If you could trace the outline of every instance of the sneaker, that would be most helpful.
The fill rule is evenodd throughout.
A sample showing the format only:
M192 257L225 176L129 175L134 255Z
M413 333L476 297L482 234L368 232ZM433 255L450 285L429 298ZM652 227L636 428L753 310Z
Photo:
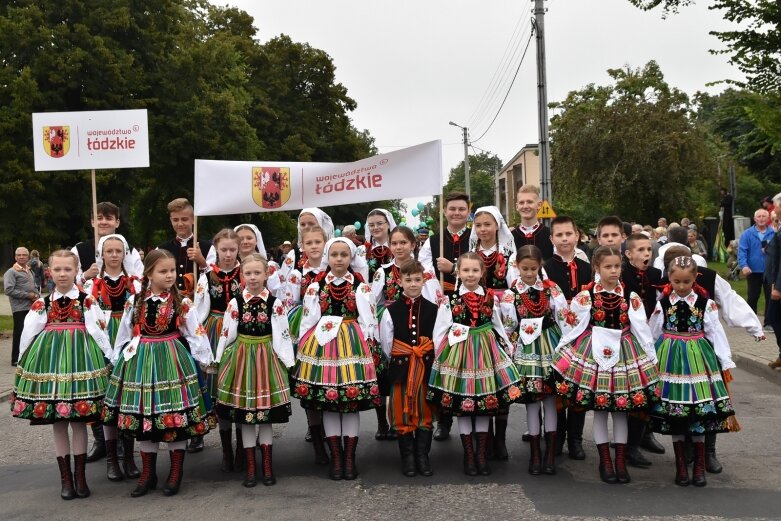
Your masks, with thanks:
M763 331L766 333L774 334L775 333L774 328L768 325L766 325L763 327Z

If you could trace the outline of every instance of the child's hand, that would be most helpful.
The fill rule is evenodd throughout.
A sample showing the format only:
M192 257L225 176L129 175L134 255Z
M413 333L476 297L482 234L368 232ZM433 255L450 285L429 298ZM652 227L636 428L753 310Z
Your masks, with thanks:
M187 248L187 253L188 259L195 262L199 267L204 268L206 265L206 261L199 247Z
M96 263L93 263L87 270L83 272L83 277L85 280L89 280L95 278L98 274L99 271Z

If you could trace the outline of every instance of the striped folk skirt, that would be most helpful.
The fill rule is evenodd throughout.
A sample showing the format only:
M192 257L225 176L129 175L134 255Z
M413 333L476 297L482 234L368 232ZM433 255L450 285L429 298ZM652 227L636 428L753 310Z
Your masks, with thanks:
M599 367L592 353L591 328L589 326L573 343L562 346L553 356L553 369L558 373L556 387L558 394L567 399L570 405L592 410L624 412L648 410L651 403L656 401L661 390L658 385L658 371L628 327L623 330L620 342L619 359L611 369L604 370Z
M441 407L443 411L458 416L483 415L497 415L499 410L520 399L523 391L517 386L522 377L512 360L499 345L491 323L470 329L465 341L450 345L445 337L433 364L429 380L428 400Z
M345 413L356 412L379 406L381 399L375 370L374 355L357 323L353 320L342 320L338 334L334 339L321 346L314 335L315 327L305 333L301 338L297 355L298 364L293 376L294 383L293 396L300 400L303 408L308 409Z
M212 351L213 358L216 355L217 347L219 342L223 323L224 313L212 310L209 314L204 322L204 326ZM205 379L207 388L210 396L216 400L218 389L217 378L217 374L211 373L207 373Z
M106 331L109 337L112 346L114 346L123 314L123 311L116 311L111 313L107 325Z
M12 413L14 417L30 420L30 424L49 424L61 421L96 421L100 419L101 404L107 388L109 370L106 365L103 353L95 341L89 336L83 323L48 324L21 357L17 365L11 404Z
M660 400L654 407L651 414L652 426L655 432L664 434L681 435L689 433L693 435L727 431L727 418L734 415L734 410L721 372L721 368L712 345L701 332L693 334L666 332L657 342L661 391Z
M543 330L539 337L529 344L518 344L513 360L521 376L519 385L523 392L521 403L531 403L541 400L547 396L555 395L555 372L552 366L553 354L561 336L561 331L557 324Z
M135 355L127 361L121 356L110 378L103 409L103 422L109 425L116 425L120 431L125 431L141 441L166 442L180 441L207 433L216 424L216 420L210 413L211 405L208 395L203 388L196 363L181 342L179 333L157 337L146 336L142 338Z
M287 370L273 350L271 334L259 337L255 336L239 335L236 341L225 350L220 361L216 399L218 417L235 423L248 424L279 423L287 422L291 414L290 395Z

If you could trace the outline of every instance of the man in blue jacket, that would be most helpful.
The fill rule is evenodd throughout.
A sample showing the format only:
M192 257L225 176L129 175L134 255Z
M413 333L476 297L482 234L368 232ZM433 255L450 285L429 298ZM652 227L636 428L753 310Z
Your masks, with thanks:
M738 265L747 281L747 301L752 310L756 313L760 293L763 292L765 297L765 308L764 312L765 318L764 325L768 327L767 313L771 287L770 283L764 281L764 276L766 261L766 252L768 244L775 234L774 230L768 226L770 214L764 209L757 209L754 214L754 225L743 232L739 239L738 256Z
M778 230L770 241L767 248L767 254L764 277L765 282L771 285L771 296L767 312L766 319L769 325L773 328L780 354L776 360L767 364L774 369L781 368L781 229ZM772 199L775 206L774 211L777 218L781 218L781 192Z

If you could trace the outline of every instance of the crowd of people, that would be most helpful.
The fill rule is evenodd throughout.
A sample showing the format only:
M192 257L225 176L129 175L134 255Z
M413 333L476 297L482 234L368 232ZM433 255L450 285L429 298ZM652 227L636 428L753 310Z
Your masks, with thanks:
M266 251L261 230L249 223L221 230L210 240L193 241L193 207L183 198L167 205L175 237L143 256L119 234L120 212L114 203L99 203L93 224L100 239L53 252L47 261L54 287L44 298L27 264L27 250L21 247L4 281L14 310L16 375L11 404L13 416L37 425L52 424L63 500L90 496L84 464L106 456L108 480L138 479L132 497L144 496L158 487L157 459L161 441L167 444L171 468L162 488L165 495L176 495L182 483L185 453L203 450L203 435L218 429L223 472L244 471L243 486L274 485L272 424L289 422L295 400L305 411L316 465L327 465L330 479L354 480L359 474L356 457L362 411L376 410L376 440L397 440L404 476L430 476L432 440L448 439L456 416L466 475L490 475L490 460L508 460L506 434L514 404L524 404L530 475L556 474L556 459L566 447L570 459L584 460L582 437L587 411L591 411L601 479L607 483L630 483L629 467L651 465L640 449L665 452L653 433L672 436L676 484L706 486L706 472L720 472L715 435L737 430L729 384L734 364L720 318L760 340L765 338L752 297L765 286L776 299L781 293L754 275L748 304L706 262L707 252L689 223L649 229L609 216L600 220L589 248L572 218L558 215L547 227L536 218L541 203L537 186L523 185L516 195L521 224L511 229L495 206L476 208L471 228L469 196L453 192L444 198L445 229L431 235L397 225L389 211L375 208L366 216L364 240L348 228L336 238L332 219L318 207L299 212L297 240L283 244L280 257ZM759 212L739 261L747 276L763 273L756 244L776 263L769 278L780 274L781 242L769 229ZM140 447L141 470L134 462L135 441ZM95 440L88 454L88 424ZM607 426L612 418L613 451Z

